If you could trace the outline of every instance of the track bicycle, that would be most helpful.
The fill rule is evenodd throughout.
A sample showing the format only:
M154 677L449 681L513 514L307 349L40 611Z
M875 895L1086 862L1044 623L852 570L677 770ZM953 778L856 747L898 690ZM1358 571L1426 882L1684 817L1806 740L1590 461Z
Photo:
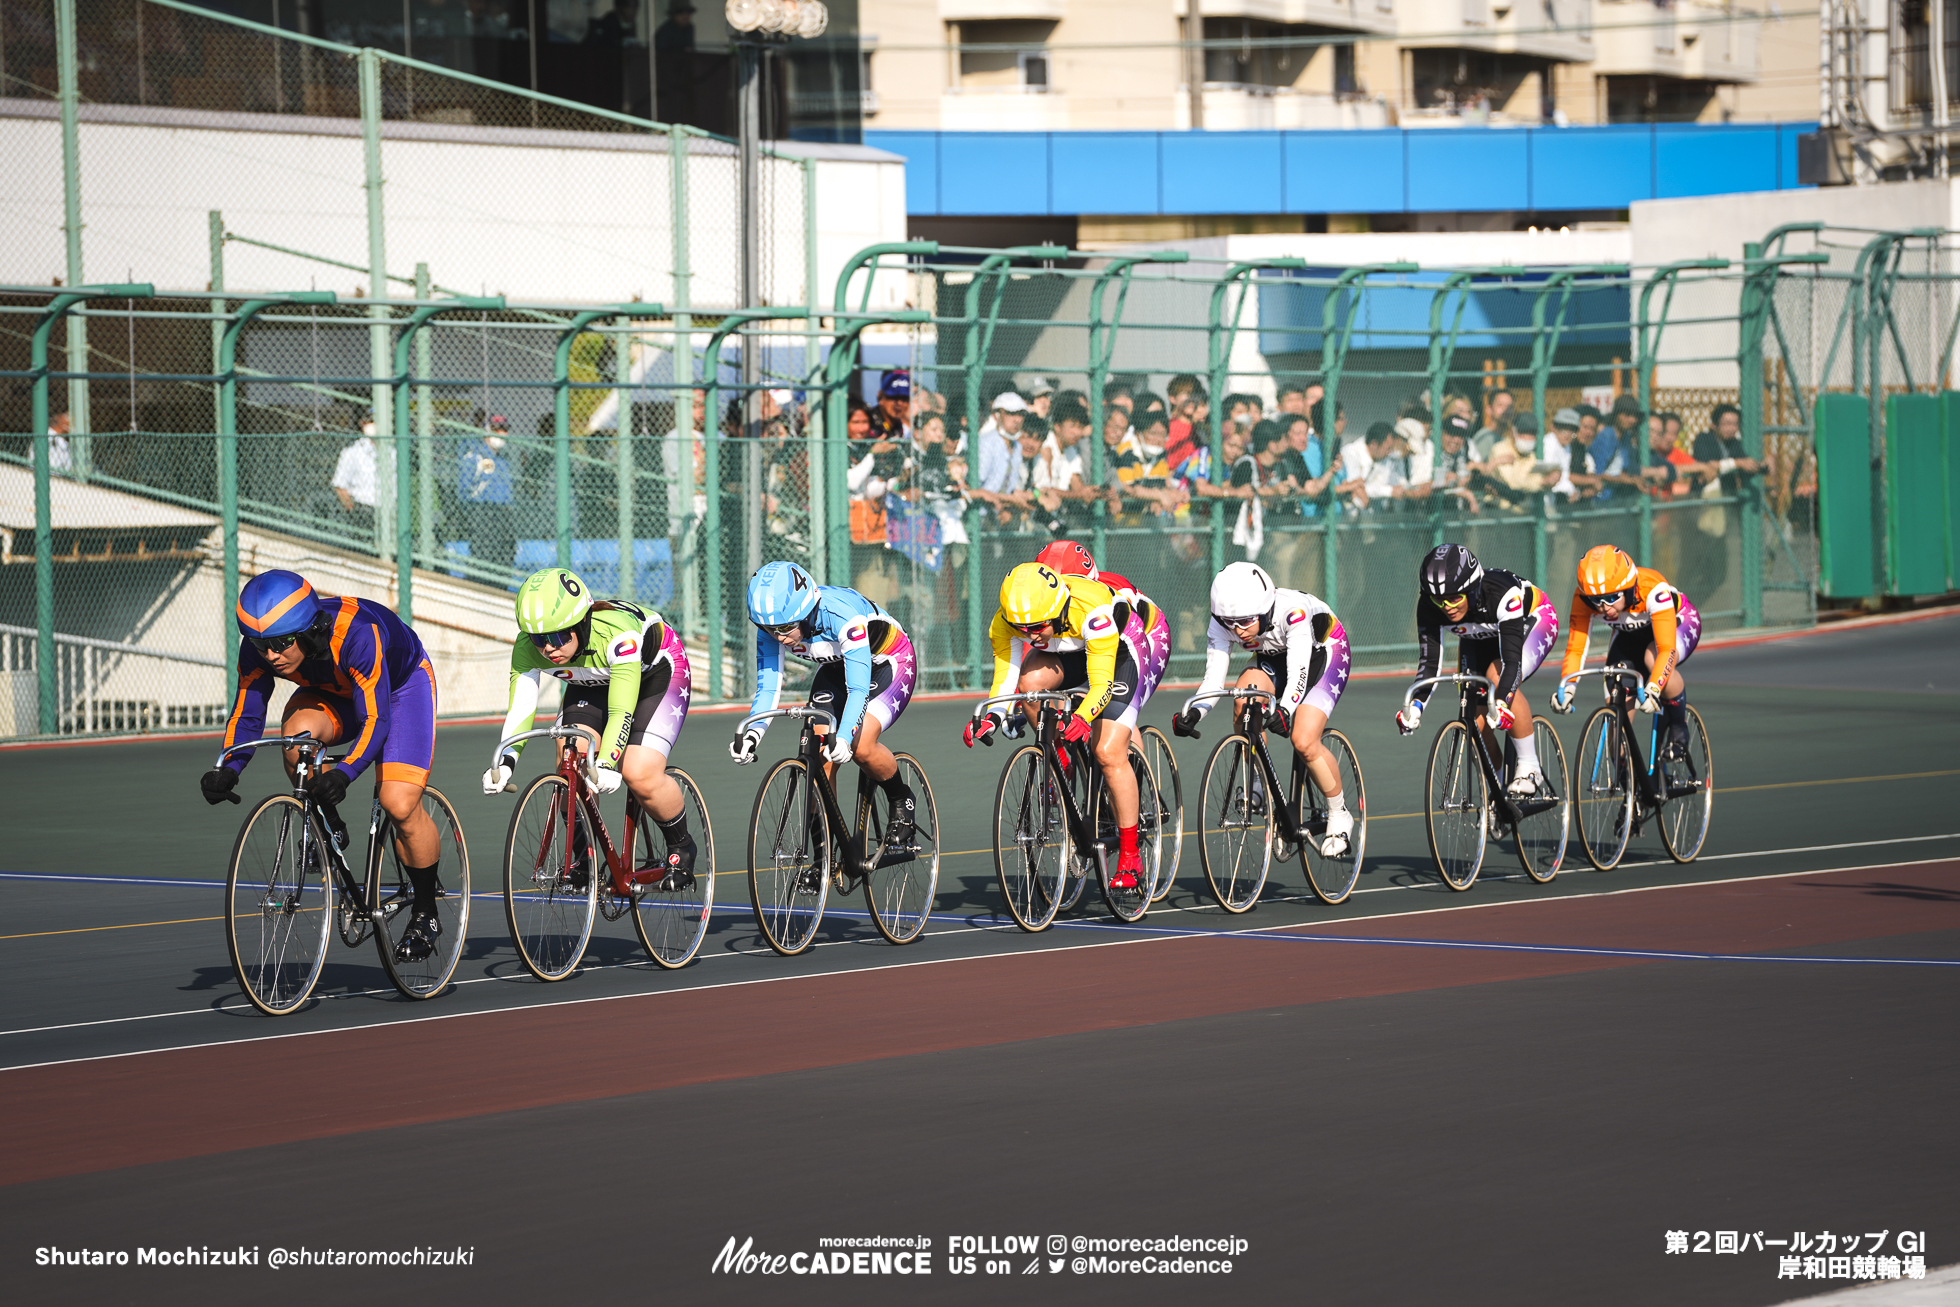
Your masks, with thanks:
M1513 800L1506 792L1506 779L1515 768L1516 754L1507 734L1502 759L1493 754L1487 734L1475 725L1492 687L1489 677L1461 672L1416 681L1405 694L1402 708L1409 709L1416 691L1427 685L1455 683L1459 691L1459 717L1443 725L1430 751L1426 781L1425 817L1430 847L1440 875L1451 890L1468 891L1476 881L1490 840L1511 833L1523 870L1537 884L1551 883L1562 864L1568 841L1568 796L1559 792L1566 782L1565 757L1556 730L1542 714L1534 714L1534 737L1545 785L1538 795Z
M1631 838L1650 820L1657 820L1664 846L1672 859L1680 864L1694 861L1703 846L1712 809L1712 754L1704 723L1692 705L1686 705L1686 747L1664 747L1660 713L1653 713L1644 754L1633 716L1634 689L1647 678L1639 671L1626 667L1610 666L1578 672L1574 678L1601 674L1608 702L1588 716L1572 779L1582 848L1592 866L1603 871L1617 867Z
M1072 712L1081 691L1034 691L989 698L974 708L975 721L998 703L1033 709L1033 742L1019 747L1007 760L997 789L994 852L998 879L1010 915L1025 932L1046 930L1058 911L1072 909L1081 899L1091 878L1096 879L1111 913L1124 923L1139 921L1150 908L1162 866L1162 822L1167 816L1149 761L1133 739L1127 756L1139 787L1138 849L1144 869L1137 888L1119 889L1111 884L1120 848L1120 834L1101 771L1088 742L1062 740L1063 719Z
M1320 742L1332 754L1354 825L1346 851L1331 859L1320 852L1329 817L1326 798L1310 779L1304 759L1295 751L1288 785L1283 788L1265 745L1267 716L1276 698L1273 692L1252 687L1240 687L1198 696L1190 702L1228 698L1244 705L1236 725L1213 752L1204 772L1199 850L1208 882L1218 903L1229 913L1241 914L1256 906L1274 860L1284 862L1299 850L1312 892L1330 906L1346 901L1355 886L1364 857L1366 830L1365 781L1352 743L1338 729L1324 729ZM1286 801L1275 804L1270 796L1283 794Z
M590 778L591 759L600 747L599 734L589 726L568 724L522 732L498 743L492 765L520 741L544 737L559 742L558 767L524 786L509 823L504 853L504 896L507 921L522 963L539 981L559 981L571 975L583 960L597 916L611 921L630 914L638 936L652 961L663 969L680 969L694 957L710 925L716 876L713 833L698 786L684 770L669 766L665 772L680 787L690 830L698 832L694 870L640 886L633 883L635 843L652 850L665 848L652 817L630 793L618 846L607 829ZM570 743L582 738L591 748L583 754Z
M329 820L308 789L309 779L334 761L320 757L329 746L308 733L248 741L223 750L217 764L264 747L298 750L292 793L266 796L245 818L232 852L226 883L226 939L235 971L249 1001L268 1016L289 1014L308 1000L321 974L331 933L337 930L345 945L354 948L373 936L387 978L405 998L429 999L447 987L461 956L467 934L471 897L467 846L453 804L434 787L425 787L421 805L434 823L440 843L433 952L418 959L397 938L397 925L405 929L414 897L393 819L380 807L378 773L369 819L369 844L362 878L356 879L346 858L346 826Z
M855 825L848 837L834 782L826 770L818 727L835 730L834 714L805 704L748 716L736 729L737 740L753 725L773 717L790 717L803 722L797 753L776 763L766 772L753 805L748 847L751 900L763 938L778 953L789 957L809 949L821 923L831 888L845 895L862 886L874 927L891 944L907 944L922 935L933 908L940 859L936 802L923 766L910 754L894 751L899 777L914 795L913 832L901 844L890 841L890 804L881 786L859 767Z

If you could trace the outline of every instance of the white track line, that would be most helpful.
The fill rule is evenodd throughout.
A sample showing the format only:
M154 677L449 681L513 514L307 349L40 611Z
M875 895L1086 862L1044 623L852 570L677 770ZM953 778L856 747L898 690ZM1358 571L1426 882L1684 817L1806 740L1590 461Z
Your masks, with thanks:
M796 976L763 977L642 993L594 996L468 1012L442 1013L350 1027L294 1031L236 1040L217 1040L160 1048L65 1059L0 1068L0 1074L11 1071L283 1039L357 1033L376 1029L632 999L655 999L709 990L832 978L895 969L1011 959L1062 952L1166 942L1186 937L1175 935L1146 935L1134 938L953 958L922 959ZM1401 913L1384 913L1341 919L1337 924L1529 905L1550 905L1581 899L1749 883L1759 881L1933 864L1952 859L1934 858L1897 863L1865 864L1664 885L1650 885L1529 899L1460 904ZM1290 922L1208 934L1202 938L1220 938L1299 929L1306 923ZM0 1033L0 1037L42 1031L83 1028L146 1018L135 1017ZM203 1008L180 1013L151 1014L156 1017L209 1013L220 1009Z

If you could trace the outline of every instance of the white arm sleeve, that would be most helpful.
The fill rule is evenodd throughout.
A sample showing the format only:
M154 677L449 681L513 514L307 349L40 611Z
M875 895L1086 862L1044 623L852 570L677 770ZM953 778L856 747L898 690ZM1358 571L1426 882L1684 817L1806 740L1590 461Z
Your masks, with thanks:
M535 669L518 674L512 678L510 705L503 726L501 740L531 729L541 692L541 673ZM520 754L528 742L520 742L511 747L513 753Z
M1209 622L1207 638L1206 665L1203 680L1193 696L1215 693L1222 689L1230 660L1229 640L1215 619ZM1187 711L1195 710L1202 719L1218 701L1210 700L1195 704L1188 700L1185 706Z
M1289 713L1296 710L1311 687L1309 679L1316 643L1313 637L1314 622L1308 619L1290 628L1286 654L1286 683L1278 688L1278 701Z

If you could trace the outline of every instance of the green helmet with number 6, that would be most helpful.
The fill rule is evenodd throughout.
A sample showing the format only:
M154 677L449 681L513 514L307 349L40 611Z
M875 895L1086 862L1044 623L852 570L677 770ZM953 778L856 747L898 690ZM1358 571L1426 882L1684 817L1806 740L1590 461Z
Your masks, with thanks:
M570 570L559 568L547 568L531 575L519 587L516 600L516 618L521 631L527 634L549 634L579 628L591 612L592 600L588 586Z

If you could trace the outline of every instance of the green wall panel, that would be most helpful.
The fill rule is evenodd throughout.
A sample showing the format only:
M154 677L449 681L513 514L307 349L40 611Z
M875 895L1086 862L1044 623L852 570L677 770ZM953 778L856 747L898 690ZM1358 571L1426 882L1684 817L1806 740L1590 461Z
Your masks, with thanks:
M1874 593L1873 573L1874 545L1871 518L1871 483L1869 409L1864 396L1841 394L1819 395L1815 405L1815 438L1819 472L1820 591L1833 598L1864 597Z

